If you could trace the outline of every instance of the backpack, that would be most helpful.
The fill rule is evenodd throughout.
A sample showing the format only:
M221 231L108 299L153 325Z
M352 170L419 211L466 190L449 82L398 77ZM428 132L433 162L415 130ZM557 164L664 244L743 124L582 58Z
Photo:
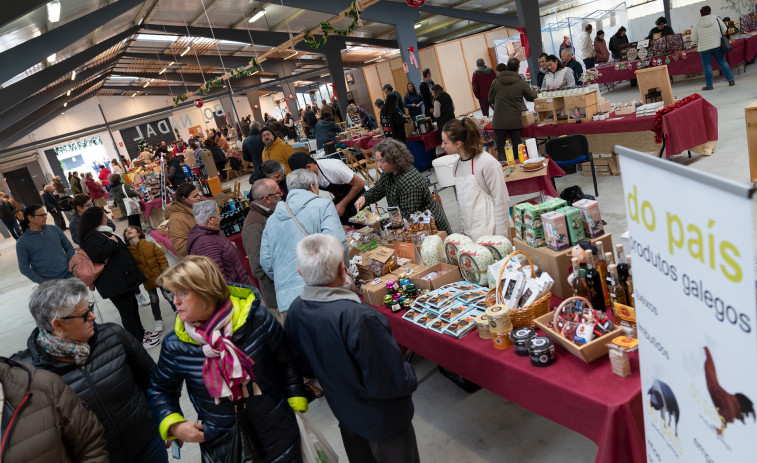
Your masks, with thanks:
M103 271L106 262L104 263L94 263L83 249L76 249L74 255L69 262L68 268L72 275L87 284L90 290L95 290L94 283L99 278Z

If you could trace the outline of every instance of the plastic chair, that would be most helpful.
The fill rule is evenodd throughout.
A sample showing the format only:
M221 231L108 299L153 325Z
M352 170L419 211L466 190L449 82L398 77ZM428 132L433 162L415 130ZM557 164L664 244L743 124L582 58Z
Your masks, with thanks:
M588 141L584 135L578 134L549 139L546 144L545 151L549 157L560 167L571 166L584 162L589 161L591 166L591 170L595 193L598 197L598 191L595 167L594 168L593 156L589 149Z

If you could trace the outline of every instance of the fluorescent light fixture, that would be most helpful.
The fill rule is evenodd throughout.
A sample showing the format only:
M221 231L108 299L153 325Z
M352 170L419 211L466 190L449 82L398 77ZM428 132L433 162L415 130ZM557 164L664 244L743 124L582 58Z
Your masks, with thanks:
M150 85L150 81L148 81L148 83L147 81L143 87L144 88L145 88Z
M175 42L178 37L177 35L150 34L145 34L141 33L137 35L135 41L144 41L165 42Z
M66 94L66 96L70 96L71 92L71 90L68 90Z
M169 63L168 66L171 66L176 63L173 61Z
M47 4L48 19L51 23L55 23L59 21L60 17L61 5L59 0L53 0Z
M67 106L67 102L65 102L63 106L66 107Z
M291 54L285 57L284 56L284 60L287 60L294 57L298 55L298 52L296 51Z
M416 23L414 26L415 29L418 29L423 26L422 25L421 23Z
M162 74L166 72L167 68L163 68L159 73L160 74Z
M141 25L143 22L145 18L143 17L139 20L138 25Z
M248 23L253 23L264 16L265 14L265 10L263 9L259 11L249 19Z
M51 63L55 62L57 55L58 54L54 53L53 54L47 57L47 62L53 64Z
M132 94L131 97L134 98L137 94L139 92L136 92Z
M76 75L76 71L75 70L73 71L72 72L71 80L73 80L71 81L75 80Z
M371 63L379 60L382 59L382 56L378 56L370 60L365 61L366 65L368 63Z
M179 55L182 57L186 55L190 50L191 48L189 45L186 50L185 50Z
M327 73L325 74L320 75L321 78L331 75L328 73Z

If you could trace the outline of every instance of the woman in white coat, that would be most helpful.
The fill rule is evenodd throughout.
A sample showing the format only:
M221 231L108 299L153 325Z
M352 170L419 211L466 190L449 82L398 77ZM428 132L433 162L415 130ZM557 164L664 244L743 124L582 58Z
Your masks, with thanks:
M559 58L554 55L549 55L546 60L547 62L547 71L541 87L542 90L555 89L565 87L572 87L576 85L575 79L575 75L571 68L566 67Z
M486 235L501 235L510 237L510 201L501 164L497 159L483 149L482 139L477 124L469 117L461 120L455 119L444 125L442 133L442 146L447 154L458 154L460 158L454 168L454 173L459 215L462 232L474 240Z
M713 90L713 80L712 59L714 58L722 72L724 77L728 80L730 87L736 84L730 66L727 62L720 48L721 44L721 37L726 33L727 28L721 19L712 15L710 6L705 5L700 10L701 17L693 27L692 36L692 41L697 43L697 50L702 61L706 84L701 90Z

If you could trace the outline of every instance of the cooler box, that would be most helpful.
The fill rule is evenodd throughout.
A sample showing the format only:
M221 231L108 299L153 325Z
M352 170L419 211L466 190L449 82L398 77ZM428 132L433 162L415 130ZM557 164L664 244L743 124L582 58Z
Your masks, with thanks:
M444 155L432 161L432 163L437 179L437 188L443 188L455 185L454 174L454 168L460 156L454 153L453 155Z

